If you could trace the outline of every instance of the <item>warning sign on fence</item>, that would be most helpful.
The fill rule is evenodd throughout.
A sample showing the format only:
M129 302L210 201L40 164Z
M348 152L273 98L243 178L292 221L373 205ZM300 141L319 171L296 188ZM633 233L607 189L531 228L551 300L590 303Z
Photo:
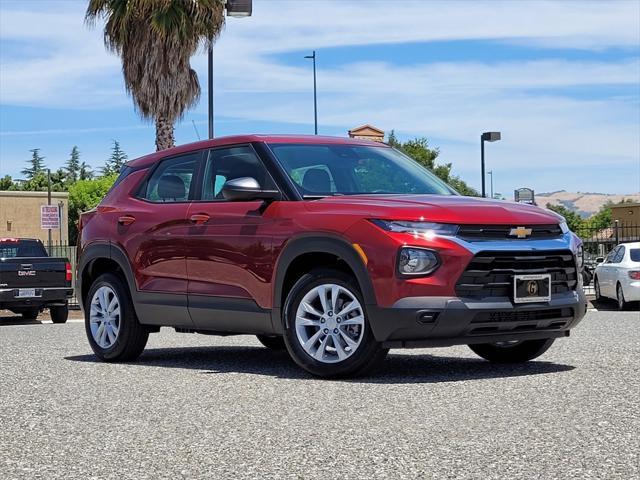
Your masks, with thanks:
M60 229L60 222L59 209L58 205L41 205L41 229Z

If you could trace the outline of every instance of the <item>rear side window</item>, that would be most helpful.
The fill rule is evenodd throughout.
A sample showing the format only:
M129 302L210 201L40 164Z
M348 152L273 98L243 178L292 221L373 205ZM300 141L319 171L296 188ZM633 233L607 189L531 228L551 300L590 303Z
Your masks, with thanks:
M640 262L640 249L630 249L630 257L631 261L636 262Z
M168 203L185 202L193 197L193 190L195 186L193 180L195 177L201 152L193 153L165 160L162 161L145 184L141 197L151 202Z
M48 256L44 247L41 242L34 240L20 240L18 241L0 242L0 258L9 258L32 257L46 257Z

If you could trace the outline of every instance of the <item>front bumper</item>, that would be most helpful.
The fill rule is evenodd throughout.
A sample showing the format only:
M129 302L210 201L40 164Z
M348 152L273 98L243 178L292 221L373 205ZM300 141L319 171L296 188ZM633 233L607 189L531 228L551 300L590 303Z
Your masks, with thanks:
M369 306L368 314L374 337L388 348L432 347L516 340L526 340L544 338L555 338L568 336L570 329L576 326L586 313L587 303L583 291L580 289L553 296L549 303L515 305L507 298L493 298L480 301L455 297L412 297L402 298L389 308Z

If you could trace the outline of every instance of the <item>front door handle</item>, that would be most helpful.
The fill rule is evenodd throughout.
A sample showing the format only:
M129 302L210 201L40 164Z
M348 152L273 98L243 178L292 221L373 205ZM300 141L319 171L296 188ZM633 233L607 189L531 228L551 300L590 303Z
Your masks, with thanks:
M118 224L126 226L130 225L135 222L136 218L130 215L123 215L118 218Z
M193 223L197 225L201 225L207 222L210 218L211 217L207 214L202 213L200 214L195 214L190 217L190 221Z

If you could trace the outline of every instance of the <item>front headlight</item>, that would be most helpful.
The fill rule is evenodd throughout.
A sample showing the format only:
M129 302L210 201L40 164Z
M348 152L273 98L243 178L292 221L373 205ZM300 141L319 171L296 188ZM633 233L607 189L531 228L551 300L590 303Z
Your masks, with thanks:
M413 247L404 247L400 249L397 268L400 275L425 275L434 271L440 265L440 260L438 254L431 250Z
M581 270L584 264L584 253L583 246L582 244L578 246L576 253L576 258L577 266L578 270Z
M407 233L427 238L438 235L451 236L456 235L459 226L452 224L448 224L428 222L395 221L375 219L371 222L379 227L387 231L401 233Z

